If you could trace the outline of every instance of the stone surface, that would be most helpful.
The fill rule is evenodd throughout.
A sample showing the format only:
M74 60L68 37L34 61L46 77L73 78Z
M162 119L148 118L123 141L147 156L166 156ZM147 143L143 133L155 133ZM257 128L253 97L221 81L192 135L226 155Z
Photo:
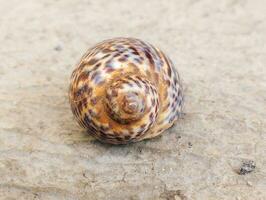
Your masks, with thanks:
M133 0L117 1L25 0L0 0L0 130L0 199L132 199L224 199L259 200L266 199L266 87L266 2L262 0L225 0L151 1ZM74 120L68 104L67 94L70 74L79 59L88 48L101 40L118 36L128 36L140 38L161 47L172 58L184 81L186 98L185 116L179 123L162 136L155 139L125 146L114 146L101 144L85 133ZM257 165L252 173L240 176L237 172L244 160L253 160Z

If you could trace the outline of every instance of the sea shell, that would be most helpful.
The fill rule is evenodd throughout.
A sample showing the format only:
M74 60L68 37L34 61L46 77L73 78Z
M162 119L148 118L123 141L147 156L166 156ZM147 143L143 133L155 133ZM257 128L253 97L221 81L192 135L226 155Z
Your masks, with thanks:
M138 39L130 38L116 38L103 41L87 51L78 64L76 68L72 73L69 94L69 98L72 111L81 126L87 129L88 133L94 136L101 141L113 144L124 144L150 138L157 136L174 124L182 112L183 102L183 91L180 78L170 59L160 50L149 44Z

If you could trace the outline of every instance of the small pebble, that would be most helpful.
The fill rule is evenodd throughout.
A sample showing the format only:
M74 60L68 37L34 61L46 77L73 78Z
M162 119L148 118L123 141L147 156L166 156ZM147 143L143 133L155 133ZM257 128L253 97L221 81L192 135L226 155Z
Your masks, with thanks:
M248 181L247 184L248 186L252 186L252 182Z
M247 160L249 161L244 161L241 166L239 172L240 175L245 175L254 171L256 166L255 162L251 160Z
M192 143L190 142L188 142L188 147L191 148L192 147Z
M61 51L62 49L63 48L59 45L58 45L54 47L54 50L57 51Z

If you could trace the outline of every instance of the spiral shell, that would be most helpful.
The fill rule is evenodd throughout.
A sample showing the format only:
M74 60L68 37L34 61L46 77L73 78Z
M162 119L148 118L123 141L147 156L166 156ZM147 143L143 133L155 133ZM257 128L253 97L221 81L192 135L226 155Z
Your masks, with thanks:
M128 38L114 38L103 42L88 50L72 73L69 93L69 97L72 111L80 125L86 129L91 134L101 141L114 144L124 144L154 137L173 125L180 115L182 111L183 99L183 91L179 76L172 63L163 52L149 44L138 39Z

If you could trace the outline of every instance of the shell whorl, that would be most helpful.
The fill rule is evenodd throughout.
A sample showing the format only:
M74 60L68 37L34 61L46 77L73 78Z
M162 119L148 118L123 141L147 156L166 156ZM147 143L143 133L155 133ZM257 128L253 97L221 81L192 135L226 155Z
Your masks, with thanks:
M129 124L139 120L145 117L145 115L151 118L151 120L145 120L149 122L149 127L153 124L158 113L159 103L159 97L155 87L150 83L146 77L141 77L133 74L129 74L118 78L113 81L107 89L106 92L105 104L109 115L112 119L122 124Z
M183 92L179 77L170 60L158 49L137 39L127 38L116 38L100 43L86 53L81 60L71 77L69 96L72 111L80 125L87 129L89 133L93 135L101 141L114 144L123 144L157 136L166 129L173 125L181 112L183 101Z

